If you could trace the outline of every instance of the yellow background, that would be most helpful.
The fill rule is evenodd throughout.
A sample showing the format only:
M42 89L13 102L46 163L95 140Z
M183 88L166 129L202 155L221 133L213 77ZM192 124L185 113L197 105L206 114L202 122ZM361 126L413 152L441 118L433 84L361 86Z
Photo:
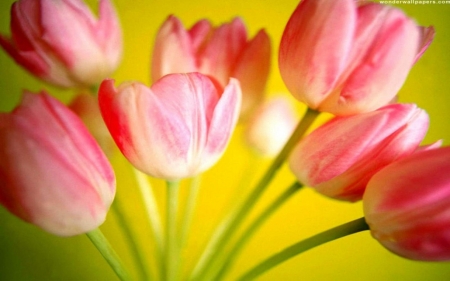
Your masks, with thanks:
M156 31L169 14L177 15L188 28L200 18L207 18L216 24L228 21L235 16L242 16L252 37L260 28L265 28L271 37L273 45L273 66L267 90L271 93L287 92L277 70L277 50L284 26L298 2L294 0L194 0L190 1L172 0L114 0L123 26L125 51L122 64L113 76L118 83L128 80L139 80L148 84L150 56ZM70 238L55 237L17 219L0 206L0 280L116 280L113 273L84 235ZM291 260L262 276L259 280L393 280L397 281L424 280L450 280L450 263L431 263L410 261L391 254L375 241L367 231L321 246ZM450 139L450 85L450 4L401 5L400 7L422 25L435 25L436 37L430 48L412 70L400 94L400 102L414 102L429 113L431 120L430 129L424 143L430 143L442 138L447 146ZM325 198L308 189L300 192L267 222L247 246L233 270L230 280L269 255L301 239L334 226L362 216L361 204L342 203ZM254 177L258 178L270 161L249 162L249 154L241 142L242 128L239 127L224 158L204 176L190 240L183 254L188 266L192 266L204 242L215 224L236 194L234 188L251 164ZM55 89L37 80L17 66L4 52L0 50L0 111L10 111L19 101L21 92L24 88L34 91L46 89L66 103L73 97L73 92ZM151 252L153 245L140 200L129 168L120 154L112 158L118 179L117 200L126 206L126 215L131 222L141 245L148 252L147 261L153 267ZM101 228L129 267L133 270L132 260L114 216L111 212ZM284 167L261 202L267 202L294 180L288 169ZM9 8L13 1L1 0L0 5L0 33L9 34ZM164 187L161 181L153 180L161 209L163 209ZM298 105L299 117L303 112L305 107Z

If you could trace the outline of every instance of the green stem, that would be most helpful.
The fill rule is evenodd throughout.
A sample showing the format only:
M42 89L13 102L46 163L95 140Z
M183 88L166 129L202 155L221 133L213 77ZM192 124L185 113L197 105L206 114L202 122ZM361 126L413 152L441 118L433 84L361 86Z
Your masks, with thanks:
M141 278L141 280L145 280L154 279L149 277L150 273L146 271L148 267L144 263L145 259L145 255L142 251L142 247L139 247L136 240L129 226L125 217L124 218L124 213L122 207L116 198L112 205L113 210L118 223L122 231L125 236L125 239L131 250L132 251L135 262L138 266Z
M187 197L184 210L183 211L183 217L181 230L180 235L180 246L183 247L186 245L188 239L189 233L190 228L193 217L201 180L201 176L200 175L193 177L190 181L189 188Z
M167 181L167 201L166 206L167 210L166 235L166 253L165 257L166 267L166 278L163 280L172 281L177 279L179 259L179 245L177 239L177 215L178 207L179 185L179 181Z
M302 184L295 182L287 189L266 208L264 212L259 215L249 227L245 230L243 235L239 239L234 246L227 256L221 256L225 259L218 259L216 265L212 267L216 272L213 272L214 275L208 276L207 280L220 280L224 277L228 270L233 264L235 262L236 258L243 249L246 244L253 235L266 220L276 211L290 198L300 190L302 186Z
M281 263L286 261L291 258L308 250L334 240L356 233L366 230L369 230L369 227L365 221L364 217L349 222L333 228L306 239L288 247L276 254L268 258L254 267L238 279L238 281L245 281L254 279L263 273L275 267Z
M164 267L164 263L162 261L164 244L162 230L160 215L155 197L153 191L152 187L149 182L147 175L134 168L133 170L144 205L144 206L156 246L156 251L155 255L158 267L160 268L160 277L163 273L165 271Z
M131 279L123 264L118 256L111 246L108 241L99 228L91 231L86 234L91 241L111 267L119 278L120 280L125 281L131 280Z
M304 116L282 150L274 160L265 174L244 202L225 219L218 227L217 234L215 232L212 238L208 243L205 249L192 273L191 279L200 281L204 271L221 251L233 234L243 220L263 193L268 185L292 150L304 134L320 113L318 111L308 108Z

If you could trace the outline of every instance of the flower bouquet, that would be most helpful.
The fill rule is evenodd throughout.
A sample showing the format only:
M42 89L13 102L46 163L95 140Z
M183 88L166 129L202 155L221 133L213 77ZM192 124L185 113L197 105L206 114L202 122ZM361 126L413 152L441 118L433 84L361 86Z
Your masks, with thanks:
M445 142L448 123L433 120L448 120L445 100L427 104L422 92L433 92L433 97L445 98L446 53L433 62L432 51L446 50L446 40L439 40L440 17L432 26L387 3L349 0L304 0L281 7L280 3L218 3L212 2L156 4L148 2L60 0L18 0L11 5L8 18L9 31L1 30L3 84L0 123L1 272L6 280L211 280L346 279L385 280L402 273L404 280L442 279L450 274L445 263L423 263L450 261L450 149ZM436 6L422 4L421 9L438 10ZM441 0L442 15L450 7ZM184 9L190 22L179 14ZM342 268L352 272L343 277ZM423 104L414 101L416 93Z

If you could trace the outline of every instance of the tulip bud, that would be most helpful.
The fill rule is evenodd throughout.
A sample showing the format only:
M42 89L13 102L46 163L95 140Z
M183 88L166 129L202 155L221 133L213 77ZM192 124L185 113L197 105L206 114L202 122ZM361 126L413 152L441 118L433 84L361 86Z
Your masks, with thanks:
M246 115L255 108L262 98L270 69L270 54L271 50L269 36L261 29L253 39L248 39L244 23L240 18L235 18L230 22L214 28L209 21L205 20L198 21L190 30L186 30L179 19L174 16L169 16L160 29L156 37L152 63L152 80L156 81L166 74L177 73L198 72L215 78L225 88L231 76L238 79L243 90L241 115Z
M222 155L227 145L237 121L240 106L241 94L238 81L231 78L229 84L223 89L207 76L197 73L167 75L159 80L150 88L136 82L122 84L116 90L113 80L106 80L100 85L99 96L100 109L106 124L114 140L124 155L135 167L143 172L155 177L173 180L193 176L211 167Z
M55 85L63 87L89 87L99 83L116 69L120 61L122 50L122 36L119 21L110 0L99 0L99 14L98 19L81 0L19 0L14 3L11 9L11 39L0 35L0 44L7 53L19 64L38 78Z
M310 108L338 115L348 115L371 111L387 104L393 99L404 82L413 64L430 44L434 34L434 29L419 27L398 9L377 3L358 3L353 0L330 1L326 0L303 0L298 6L292 15L285 29L280 45L279 59L280 73L286 85L295 98L307 104Z
M102 224L115 194L115 178L112 168L102 151L81 121L73 112L58 101L44 93L38 95L26 93L21 103L12 113L0 115L0 203L6 207L10 212L24 220L38 226L46 231L59 236L69 236L81 234L93 230Z
M249 120L246 128L245 137L247 144L259 154L263 156L273 157L279 153L291 135L297 123L298 119L292 106L289 101L285 97L279 96L279 97L268 100L258 108Z
M435 261L450 260L450 147L439 148L421 151L413 154L384 168L373 176L369 182L363 198L364 213L371 230L372 236L390 251L406 258L416 260Z
M429 119L427 114L413 104L391 104L376 111L350 116L336 117L314 131L303 139L294 149L289 160L290 168L301 183L313 187L319 192L325 195L336 199L354 201L361 199L367 183L373 174L388 164L414 152L421 142L428 128Z

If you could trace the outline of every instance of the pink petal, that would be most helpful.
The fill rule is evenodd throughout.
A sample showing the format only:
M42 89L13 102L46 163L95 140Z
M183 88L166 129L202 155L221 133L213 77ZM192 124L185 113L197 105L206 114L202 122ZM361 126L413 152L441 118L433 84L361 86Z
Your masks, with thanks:
M110 0L101 0L99 4L99 19L93 32L97 33L97 43L102 46L109 63L111 64L111 68L115 69L118 65L120 61L122 54L122 36L120 24L118 16Z
M434 38L435 34L435 30L433 26L426 27L420 26L418 26L421 37L420 45L419 47L419 51L416 56L415 59L414 63L416 63L427 49L432 42Z
M76 235L93 229L103 222L107 211L114 197L115 191L115 178L110 164L78 117L62 104L53 98L45 94L35 95L27 92L20 106L15 109L11 115L10 122L5 128L0 128L0 141L2 145L0 166L3 173L0 177L1 184L5 186L0 191L0 199L12 213L54 234L64 236Z
M49 66L46 62L39 54L32 50L26 51L22 51L12 42L7 38L0 35L0 45L18 64L23 66L27 70L38 77L45 78L49 71Z
M203 152L200 171L204 171L214 164L223 154L233 132L238 119L240 110L242 95L238 81L234 78L230 78L230 82L225 88L223 93L214 109L212 119L209 125L209 129L205 149Z
M174 16L170 16L161 27L156 37L152 59L152 80L155 82L164 75L171 73L184 73L197 71L196 62L194 51L190 37L180 21Z
M292 152L289 162L291 168L300 182L316 188L319 192L334 198L353 201L361 198L365 185L370 177L379 169L398 158L413 152L422 140L428 128L428 116L421 110L417 109L415 105L409 104L395 104L384 107L377 111L345 117L337 117L315 130L301 141Z
M238 57L245 45L247 40L247 35L245 27L241 19L236 18L230 23L224 24L217 28L212 35L210 40L205 47L202 53L196 54L200 59L200 72L211 76L218 80L221 85L225 86L228 82L233 67L236 62Z
M417 52L419 36L416 25L399 10L379 4L368 4L358 8L358 28L356 34L356 39L352 52L351 63L341 78L336 92L326 101L321 105L320 110L331 112L338 115L345 114L352 114L374 110L389 103L395 96L405 81Z
M448 226L450 222L450 212L448 207L450 203L450 180L448 172L450 168L450 147L421 151L388 166L375 175L369 183L363 199L365 215L373 236L388 249L397 254L410 259L433 261L446 260L450 259L450 232Z
M243 94L242 97L242 102L241 115L247 115L258 103L262 101L267 80L270 72L271 50L270 40L267 34L264 30L260 30L252 40L248 42L237 60L237 64L234 69L231 76L236 78L239 80Z
M295 97L309 106L316 109L335 85L340 75L347 63L356 23L356 5L353 0L330 1L326 0L305 0L300 2L287 24L280 44L279 61L280 72L287 87Z
M208 39L208 36L211 35L213 28L211 24L208 20L200 20L192 26L190 30L188 32L191 39L192 44L192 48L194 49L196 54L199 53L204 46Z

